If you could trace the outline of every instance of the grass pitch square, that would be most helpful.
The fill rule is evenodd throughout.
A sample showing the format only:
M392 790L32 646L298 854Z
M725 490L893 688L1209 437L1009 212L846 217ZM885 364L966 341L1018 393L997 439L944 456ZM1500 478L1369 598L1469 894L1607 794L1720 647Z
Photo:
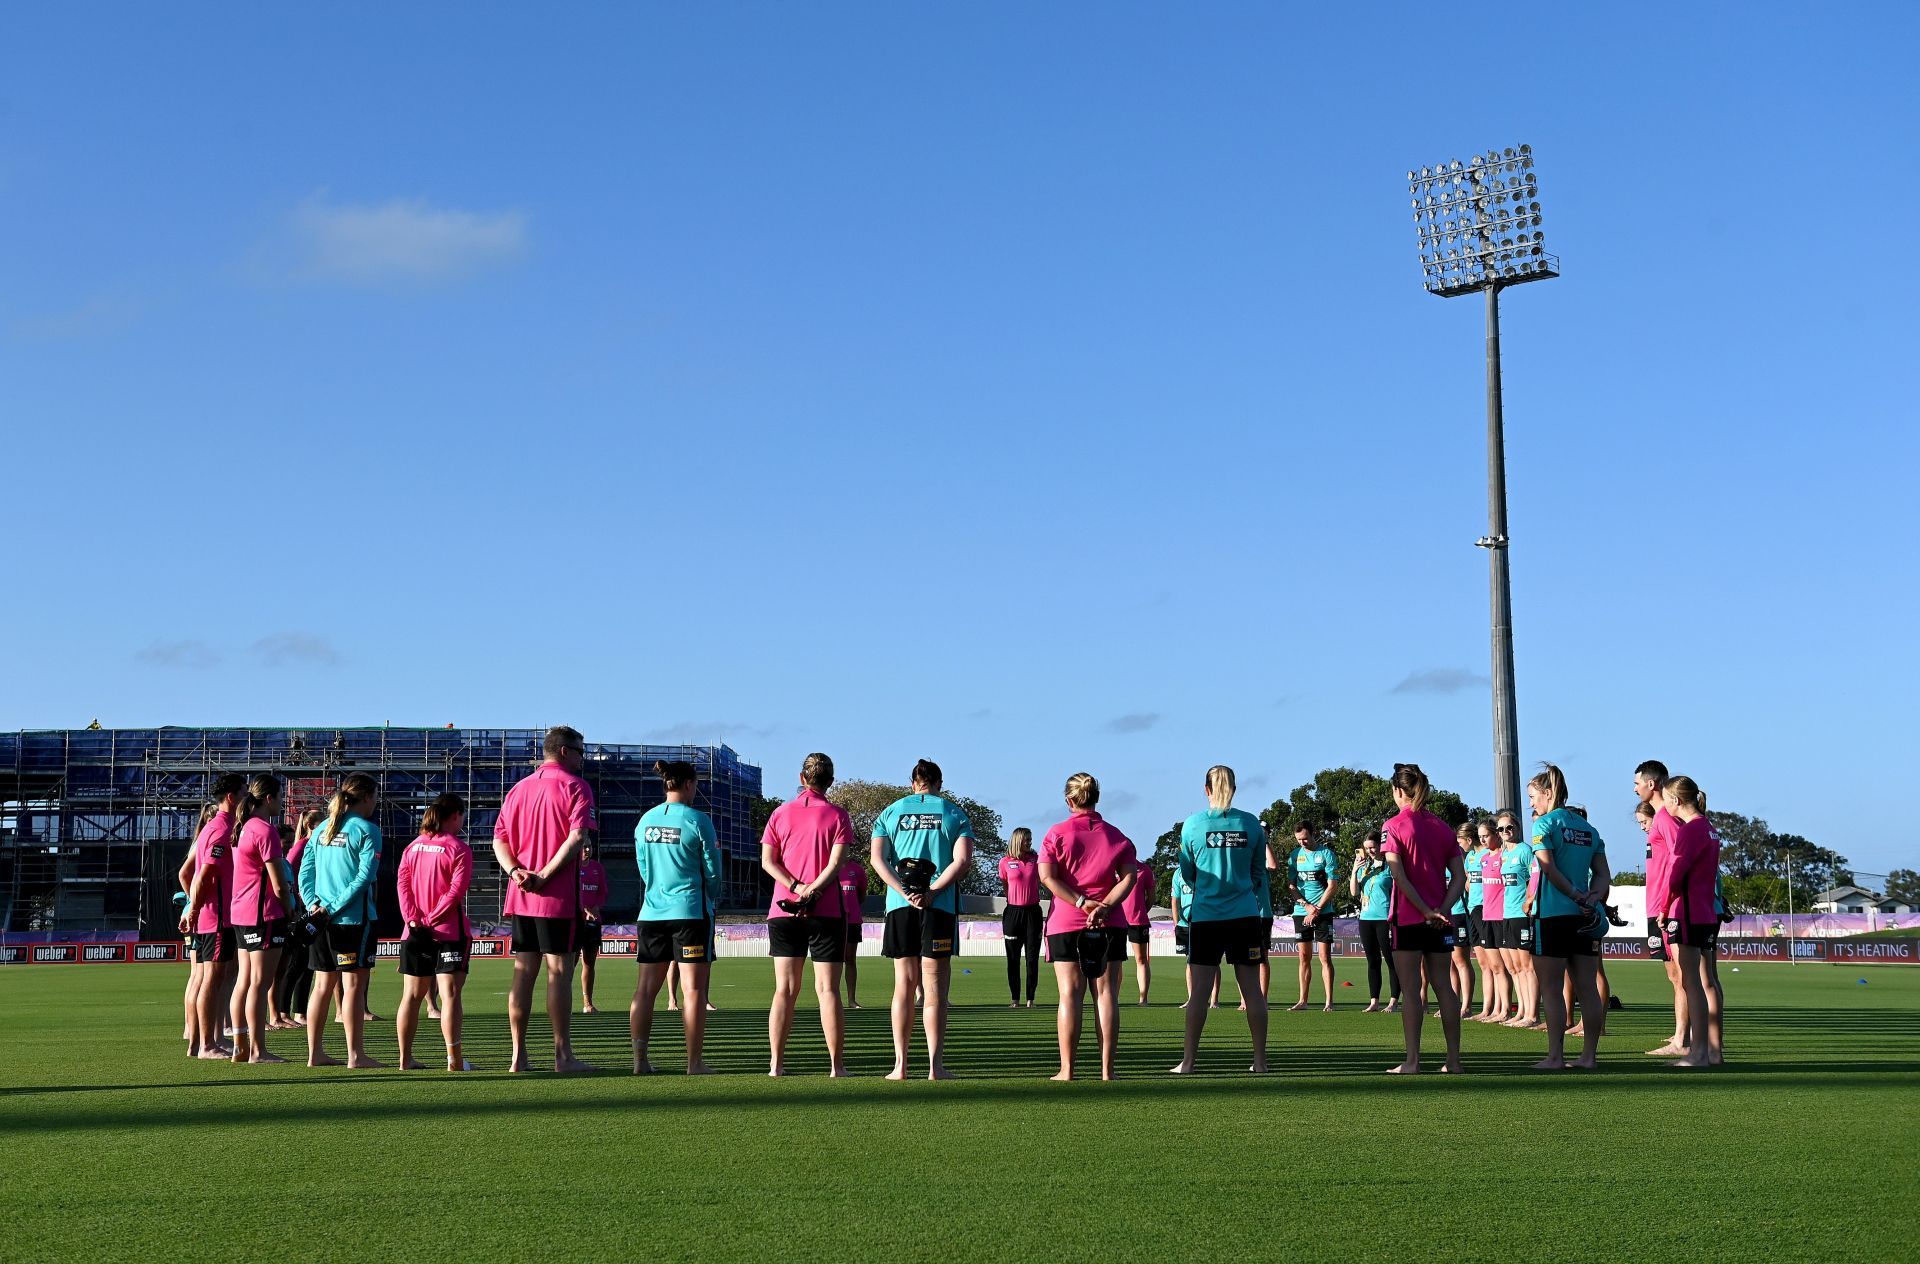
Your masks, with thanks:
M1792 1260L1905 1259L1920 1249L1920 969L1757 965L1726 974L1728 1067L1712 1073L1675 1072L1644 1056L1671 1028L1664 978L1645 963L1609 966L1627 1009L1613 1014L1598 1073L1534 1074L1543 1036L1468 1024L1465 1077L1387 1078L1400 1050L1398 1017L1359 1012L1361 989L1336 986L1337 1012L1273 1013L1273 1075L1249 1078L1246 1027L1230 1003L1210 1019L1199 1077L1176 1080L1183 986L1178 960L1157 958L1152 1007L1123 1009L1119 1083L1047 1083L1056 1066L1051 979L1036 1010L1008 1010L1002 962L964 960L955 980L948 1084L882 1082L890 1057L887 962L864 960L861 1010L848 1015L851 1080L830 1082L807 987L790 1052L791 1080L766 1078L767 960L719 962L708 1054L724 1075L627 1076L631 961L602 960L598 1016L575 1016L578 1050L602 1071L578 1078L506 1075L505 964L477 963L467 991L469 1075L241 1067L187 1060L179 1038L181 966L7 967L0 977L0 1260L300 1259L318 1261L606 1259L1148 1260L1187 1259ZM391 1062L398 976L385 964L376 974L370 1052ZM683 1065L677 1014L661 1014L653 1056L667 1071ZM1292 962L1276 961L1275 996L1292 1000ZM275 1033L277 1052L303 1053L303 1034ZM421 1050L438 1054L438 1029L423 1023Z

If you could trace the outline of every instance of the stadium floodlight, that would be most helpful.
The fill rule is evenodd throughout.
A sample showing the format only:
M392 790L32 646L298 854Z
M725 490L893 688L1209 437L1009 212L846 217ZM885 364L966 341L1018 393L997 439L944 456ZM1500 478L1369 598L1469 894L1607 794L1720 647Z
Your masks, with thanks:
M1445 299L1483 291L1486 297L1486 367L1488 450L1488 533L1474 543L1489 551L1496 809L1519 811L1520 800L1499 336L1499 293L1507 287L1560 276L1559 258L1545 250L1535 161L1531 144L1522 144L1408 172L1425 290Z

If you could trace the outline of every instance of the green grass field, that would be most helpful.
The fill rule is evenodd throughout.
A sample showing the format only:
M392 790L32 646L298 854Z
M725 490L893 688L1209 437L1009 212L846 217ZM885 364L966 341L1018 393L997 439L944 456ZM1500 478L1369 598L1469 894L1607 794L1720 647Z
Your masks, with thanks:
M851 1081L828 1081L812 1009L802 1009L788 1081L765 1078L766 960L726 960L717 967L709 1056L727 1075L625 1076L631 961L604 963L599 997L610 1012L575 1019L581 1054L607 1071L580 1078L235 1067L187 1060L179 1039L181 968L153 966L10 967L0 972L0 1259L524 1260L537 1258L1146 1260L1224 1257L1750 1260L1910 1257L1920 1242L1920 969L1753 965L1727 975L1729 1066L1711 1074L1670 1071L1644 1056L1671 1024L1654 967L1623 963L1610 968L1625 1000L1598 1074L1532 1074L1542 1036L1469 1025L1464 1078L1389 1079L1380 1072L1398 1058L1399 1019L1357 1012L1359 989L1338 988L1339 1011L1274 1014L1275 1075L1248 1078L1245 1025L1230 1008L1213 1015L1202 1077L1175 1081L1181 974L1162 961L1151 1007L1123 1012L1121 1081L1054 1084L1053 1008L1007 1011L1002 965L985 959L956 979L949 1084L890 1084L884 962L866 963L862 1011L850 1014ZM505 1066L504 965L480 963L469 985L468 1055L490 1069ZM386 966L376 974L375 1009L391 1019L398 977ZM655 1061L680 1065L678 1016L669 1015ZM374 1056L392 1057L392 1022L371 1028ZM304 1037L278 1036L290 1057Z

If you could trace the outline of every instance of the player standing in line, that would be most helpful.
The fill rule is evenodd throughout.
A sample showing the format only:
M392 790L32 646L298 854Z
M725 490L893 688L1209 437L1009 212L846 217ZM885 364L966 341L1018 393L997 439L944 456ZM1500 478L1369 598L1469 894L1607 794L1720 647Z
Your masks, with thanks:
M814 989L833 1078L844 1078L844 1023L839 987L846 951L846 915L839 882L840 870L855 841L849 813L824 797L835 779L831 757L816 751L806 756L800 769L798 794L772 811L761 840L761 865L776 884L767 922L775 985L769 1013L770 1076L786 1075L784 1055L794 1018L805 960L812 957Z
M583 735L571 727L557 726L544 735L542 765L507 790L495 826L493 849L500 871L509 878L504 910L511 920L514 964L508 1007L512 1052L510 1073L531 1071L525 1040L534 987L544 964L546 975L546 1008L552 1029L555 1072L574 1073L592 1069L574 1055L570 1037L572 985L578 923L578 856L596 823L592 790L581 776L585 751Z
M1528 783L1527 792L1535 818L1530 838L1540 870L1534 951L1540 975L1538 984L1547 1026L1547 1055L1534 1069L1551 1070L1567 1068L1564 1051L1569 1015L1561 984L1570 975L1582 1012L1582 1053L1572 1066L1594 1069L1607 1013L1596 982L1601 949L1593 926L1597 915L1601 928L1607 924L1603 908L1611 879L1603 840L1584 817L1568 810L1565 775L1549 763Z
M1005 854L998 863L998 874L1006 892L1006 904L1002 916L1011 1009L1021 1007L1022 957L1025 961L1025 1007L1034 1007L1039 974L1042 918L1038 861L1033 849L1031 829L1023 826L1013 830Z
M1103 1080L1114 1080L1119 1016L1118 993L1126 950L1125 928L1118 924L1120 909L1138 878L1139 864L1133 842L1096 812L1101 787L1092 775L1081 772L1068 777L1063 794L1071 816L1049 829L1040 848L1040 879L1053 896L1047 924L1049 956L1054 965L1059 992L1058 1033L1061 1067L1052 1080L1072 1081L1087 989L1092 988Z
M1474 987L1474 973L1470 954L1473 942L1467 892L1464 888L1462 893L1449 912L1455 932L1455 942L1453 952L1453 978L1463 1017L1471 1006ZM1456 833L1456 841L1464 857L1474 845L1474 828L1472 822L1461 824Z
M1676 960L1686 996L1689 1034L1687 1054L1670 1065L1695 1069L1718 1065L1722 1059L1721 1017L1718 996L1709 973L1710 956L1715 947L1720 923L1716 895L1721 844L1707 814L1706 796L1690 777L1674 776L1664 781L1661 793L1665 807L1677 823L1665 899L1661 910L1668 946Z
M1132 947L1139 1006L1148 1006L1151 978L1150 944L1150 911L1158 880L1149 863L1142 861L1135 881L1117 915L1127 932L1126 939Z
M278 778L265 774L254 776L237 806L233 849L233 880L228 915L237 949L237 977L231 1004L231 1019L235 1032L233 1062L282 1063L286 1060L270 1053L266 1046L270 1000L282 950L288 939L288 885L283 874L284 856L280 847L281 787Z
M697 771L686 761L671 761L654 765L665 786L666 802L646 812L635 827L636 862L645 893L636 930L638 977L630 1014L634 1074L654 1074L649 1055L656 998L670 972L680 975L688 1075L709 1074L713 1071L704 1060L704 1037L714 932L712 916L722 871L716 831L709 816L690 805L697 791Z
M1420 1070L1420 1038L1425 1013L1424 986L1430 983L1437 995L1446 1044L1445 1072L1460 1073L1460 1007L1450 979L1454 931L1447 910L1465 887L1464 863L1452 830L1439 818L1426 810L1431 785L1418 765L1397 763L1389 785L1399 812L1384 825L1382 851L1393 880L1392 909L1394 959L1405 1001L1402 1012L1406 1059L1388 1073L1413 1075Z
M396 889L405 930L399 966L404 985L396 1025L402 1071L424 1067L411 1055L422 1004L434 990L439 993L439 1019L450 1073L474 1070L462 1053L463 989L467 976L472 935L464 906L473 868L471 849L461 836L466 802L457 794L443 793L424 811L419 834L401 854Z
M1287 871L1299 946L1298 969L1298 1000L1290 1009L1298 1012L1309 1007L1311 964L1317 945L1324 996L1324 1011L1333 1011L1334 972L1332 958L1335 861L1332 851L1304 821L1294 827L1295 848L1287 856Z
M1521 837L1519 819L1515 813L1503 810L1496 818L1496 833L1502 844L1499 860L1503 887L1503 912L1501 948L1504 963L1515 984L1516 1011L1503 1025L1514 1027L1532 1027L1538 1024L1538 977L1533 967L1533 933L1528 903L1533 855L1532 847Z
M958 882L970 865L973 847L970 823L959 807L940 794L944 778L938 765L924 759L917 762L910 777L911 793L888 806L874 822L870 862L887 889L883 955L894 960L895 976L891 1015L895 1059L888 1080L906 1079L916 994L923 998L923 1021L929 1050L929 1079L953 1078L943 1063L952 959L958 939Z
M302 856L299 886L312 914L324 914L326 924L311 948L311 963L317 977L309 1001L307 1033L309 1067L341 1065L324 1051L327 1010L337 991L351 1069L374 1069L384 1065L368 1057L364 1048L365 998L368 976L377 955L375 894L382 844L382 832L372 818L378 804L379 787L372 777L359 772L348 777L330 798L327 819L314 831Z
M214 785L215 812L204 822L178 875L188 900L179 925L183 936L188 936L192 960L187 1003L189 1056L211 1060L228 1058L233 1053L223 1034L234 969L235 944L229 919L229 894L232 888L234 822L240 800L247 791L247 779L241 773L223 774Z
M863 1008L857 1000L857 953L862 941L864 921L863 903L868 893L868 880L865 860L860 855L849 855L842 865L838 879L843 907L847 912L846 957L843 973L846 1008L856 1010Z
M1186 1008L1183 1056L1171 1073L1188 1074L1194 1070L1201 1035L1211 1007L1193 1002L1195 980L1202 992L1218 989L1222 958L1232 966L1245 999L1254 1058L1249 1070L1258 1074L1267 1072L1268 1008L1265 996L1258 991L1258 962L1267 955L1266 923L1261 917L1258 893L1267 887L1265 830L1255 815L1231 806L1237 786L1232 768L1222 765L1209 768L1202 783L1210 807L1187 818L1182 827L1174 884L1191 892L1188 949L1189 1002Z
M1176 953L1189 959L1186 970L1186 998L1181 1007L1187 1008L1194 1004L1194 975L1191 967L1190 946L1190 912L1193 900L1193 888L1180 876L1177 866L1170 881L1170 897L1175 918L1174 934ZM1210 995L1206 1003L1211 1008L1219 1008L1222 971L1215 971ZM1262 954L1261 970L1265 970L1265 954ZM1243 1012L1248 1008L1243 999L1240 1008ZM1264 989L1260 995L1265 998Z
M595 983L597 962L602 939L603 925L602 913L607 897L607 878L604 865L598 860L594 841L589 837L582 849L579 873L579 906L580 918L577 930L580 958L579 970L582 984L582 1012L589 1015L601 1012L595 1004L593 995Z
M1633 790L1638 801L1655 809L1647 831L1646 890L1649 953L1663 961L1673 993L1674 1033L1668 1041L1647 1052L1648 1056L1671 1057L1686 1053L1690 1027L1689 998L1675 955L1671 952L1665 931L1663 915L1669 890L1669 873L1679 824L1665 805L1662 794L1668 775L1667 767L1658 759L1641 762L1633 774Z
M1367 962L1369 1001L1363 1012L1380 1012L1383 964L1387 977L1390 996L1383 1012L1394 1013L1400 998L1399 978L1391 963L1390 902L1392 879L1379 850L1380 830L1369 826L1356 853L1350 875L1350 895L1358 904L1359 934Z
M1489 840L1482 862L1482 935L1495 976L1493 983L1493 1008L1486 1017L1487 1022L1503 1025L1520 1011L1519 978L1509 967L1505 947L1505 877L1498 819L1488 824Z
M308 949L283 951L281 972L276 991L276 1002L288 1027L304 1027L313 973ZM325 813L316 807L302 813L295 827L285 863L290 895L289 910L304 910L311 904L300 891L298 878L302 859L310 834L324 818Z

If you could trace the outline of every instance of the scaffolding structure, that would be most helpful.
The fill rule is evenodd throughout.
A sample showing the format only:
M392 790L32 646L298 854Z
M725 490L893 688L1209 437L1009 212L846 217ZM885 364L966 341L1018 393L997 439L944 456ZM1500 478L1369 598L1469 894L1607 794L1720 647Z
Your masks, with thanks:
M394 882L400 850L413 838L424 807L448 790L468 801L465 833L476 858L468 911L479 922L499 917L504 882L489 845L501 800L509 788L540 764L544 729L294 728L163 728L153 729L34 730L0 733L0 932L136 931L155 939L175 934L177 877L215 780L224 773L274 773L285 780L284 808L290 824L308 807L320 806L347 775L366 772L382 785L378 821L385 839L377 904L383 933L397 928ZM641 814L664 800L664 786L651 769L655 761L686 760L701 773L699 807L713 818L723 854L724 905L747 904L763 890L751 807L762 791L761 771L725 746L588 744L582 773L595 792L598 816L597 847L609 877L608 919L632 918L638 898L632 832Z

